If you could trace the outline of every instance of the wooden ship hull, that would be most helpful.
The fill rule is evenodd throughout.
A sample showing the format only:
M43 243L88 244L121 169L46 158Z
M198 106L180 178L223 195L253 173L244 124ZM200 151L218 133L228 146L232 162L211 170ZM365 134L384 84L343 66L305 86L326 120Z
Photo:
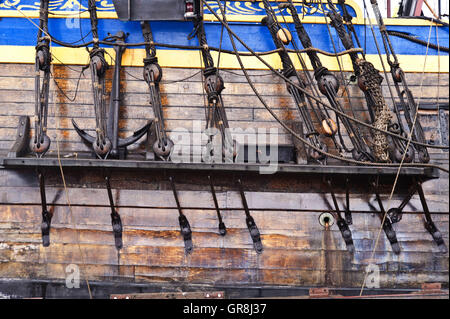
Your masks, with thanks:
M13 5L7 0L0 5L0 297L105 297L117 293L212 290L225 291L229 297L261 297L303 295L312 287L327 287L342 294L357 295L363 286L366 294L418 290L425 283L439 283L448 290L449 254L441 251L424 225L423 208L417 193L405 207L402 220L393 226L402 252L396 255L380 226L379 207L372 183L375 177L380 184L382 201L387 209L399 206L415 179L422 179L429 211L448 248L449 240L449 175L435 168L405 166L397 178L397 168L352 166L330 159L327 166L295 164L296 158L289 153L272 174L260 174L261 163L206 163L201 161L201 148L205 141L202 131L205 125L205 97L201 72L202 60L198 50L157 47L157 57L164 73L160 86L166 130L176 145L188 147L193 156L186 162L146 160L148 145L145 137L129 147L126 160L97 160L90 146L82 142L71 122L72 118L88 133L95 134L95 114L89 71L80 72L90 58L85 48L69 48L51 43L53 57L49 95L48 134L52 142L47 155L38 159L31 155L8 157L17 134L19 117L29 116L32 124L35 108L35 50L37 30L30 21L38 22L40 6L33 1L22 0ZM449 62L448 53L397 37L391 37L411 90L420 103L418 117L424 128L426 140L438 145L448 145ZM278 143L289 150L294 148L295 138L278 124L257 99L233 55L225 53L212 52L225 84L222 95L230 127L245 130L260 129L273 134ZM122 59L119 137L127 137L155 116L149 102L148 86L142 78L144 45L127 48ZM275 49L268 30L260 22L265 10L260 1L228 1L229 22L233 30L257 53ZM242 57L256 88L283 121L294 123L300 118L285 83L254 57ZM89 13L80 11L79 1L50 1L49 31L52 36L68 43L77 41L90 30ZM448 27L427 20L385 19L388 29L409 33L426 42L447 46L449 39ZM112 1L98 1L99 39L121 30L129 34L127 43L143 42L139 21L118 21ZM335 209L329 187L324 181L331 177L339 208L346 211L346 178L350 181L348 189L353 222L350 226L355 252L349 253L336 223L324 227L320 222L322 214ZM199 40L186 38L193 28L192 22L151 22L155 42L196 47ZM318 8L305 8L304 25L318 50L333 52L323 14ZM361 8L351 1L347 2L357 33L364 40L366 57L379 70L383 70L368 23ZM346 111L362 121L369 121L363 94L355 82L347 81L349 96L338 97ZM205 30L209 46L233 51L226 29L221 43L222 24L204 7ZM41 230L42 212L37 171L44 172L48 208L52 215L49 247L42 246ZM174 177L181 207L192 228L193 253L185 254L185 244L180 234L179 215L169 177ZM241 180L250 211L259 229L264 250L257 254L246 224L246 215L236 180ZM110 178L115 207L121 218L123 247L116 249L111 223L111 210L104 179L107 174ZM344 78L349 80L353 70L350 58L321 55L322 63L338 75L340 62ZM448 149L430 149L431 163L448 168ZM208 177L212 178L218 203L227 232L226 237L219 234L217 215ZM80 271L81 289L69 289L65 284L74 264ZM367 287L368 265L375 265L379 271L379 287ZM263 57L275 70L282 67L277 53ZM383 80L382 91L387 103L393 107L388 84ZM110 93L113 67L106 72L106 88ZM285 14L291 33L296 37L291 15ZM114 49L108 46L107 62L113 65ZM301 68L295 53L290 53L297 69ZM397 184L393 197L389 198L394 180ZM337 153L330 142L328 151ZM28 135L36 134L32 125ZM216 1L209 2L218 11Z

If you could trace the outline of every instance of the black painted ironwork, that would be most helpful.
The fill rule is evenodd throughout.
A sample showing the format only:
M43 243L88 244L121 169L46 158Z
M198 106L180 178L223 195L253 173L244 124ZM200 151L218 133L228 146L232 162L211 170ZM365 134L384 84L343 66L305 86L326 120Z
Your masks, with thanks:
M115 36L109 36L104 40L111 41L116 53L115 62L114 73L110 98L110 104L108 116L106 120L105 91L105 76L107 65L104 59L104 50L98 46L94 45L94 49L90 53L91 59L90 64L94 97L94 102L96 121L96 137L90 135L79 127L73 119L72 122L75 129L81 138L86 142L92 146L95 153L99 158L118 158L122 159L126 158L126 147L136 142L147 133L151 123L145 125L130 136L126 138L119 138L119 110L121 101L120 96L120 75L122 56L125 50L124 46L118 45L125 43L126 34L120 30ZM96 14L91 17L94 22L91 23L96 26ZM92 31L95 39L96 33L94 26Z
M106 175L105 179L111 211L111 217L112 227L114 235L115 241L115 245L118 250L122 248L123 247L122 236L122 230L123 230L121 218L115 207L114 201L110 184L110 177Z
M208 179L210 184L211 192L212 194L215 207L219 223L218 227L219 229L219 233L221 236L225 236L227 232L226 227L223 221L218 203L214 186L211 176L208 175Z
M250 234L251 238L252 239L255 251L259 254L263 252L263 247L259 230L255 222L253 217L251 215L243 188L242 183L240 179L237 180L237 181L241 198L245 213L246 217L246 224Z
M38 170L38 174L40 189L41 203L42 213L41 234L42 232L42 242L44 247L48 247L50 244L50 234L51 222L53 215L48 211L47 206L45 186L45 179L44 175L41 170Z
M413 95L407 84L406 78L398 60L391 42L383 19L376 0L370 0L375 14L384 45L386 56L390 69L397 95L400 100L408 127L413 140L422 143L426 143L424 131L417 113L417 105ZM430 161L430 156L426 147L418 145L415 146L418 152L418 158L420 162L427 163ZM399 120L400 130L405 131L400 118ZM395 109L398 117L399 117L399 111Z
M441 251L441 252L446 253L448 250L443 239L442 233L440 232L434 223L431 217L431 216L422 187L422 182L419 181L417 184L417 189L423 209L425 217L425 227L428 232L432 235L433 239L438 246Z
M350 192L349 188L350 186L350 182L348 177L346 177L346 199L345 216L345 220L348 225L352 225L353 223L353 221L351 212L350 207Z
M170 175L169 179L173 193L176 203L179 214L179 218L180 232L183 237L185 248L185 253L188 254L192 253L193 249L192 237L192 233L190 225L188 220L184 214L183 213L179 200L178 196L173 177L171 176Z
M392 226L392 223L387 213L386 212L378 190L378 182L373 182L372 186L373 185L375 193L376 199L381 210L377 212L377 214L382 223L382 227L385 234L391 245L392 249L395 254L400 254L401 250L399 243L397 239L396 233Z
M394 207L389 209L387 213L392 223L396 223L401 221L403 214L403 210L405 207L410 201L416 192L417 190L417 186L413 185L412 189L410 191L398 207Z
M354 253L355 249L352 237L352 235L351 231L347 222L343 217L342 219L341 211L334 192L333 189L332 181L329 177L328 179L327 177L326 182L328 186L330 194L331 194L335 210L336 211L332 212L334 218L336 219L337 225L346 244L347 249L350 253ZM349 205L348 201L346 205Z
M168 160L174 148L174 143L167 135L165 127L165 123L161 99L159 84L162 78L162 70L159 64L156 55L156 46L149 44L151 45L146 45L146 56L144 59L144 79L148 84L150 96L150 102L152 106L155 118L152 133L155 132L155 140L150 146L157 157L158 158L164 160ZM141 21L141 27L145 41L151 43L153 42L153 37L151 27L149 21Z
M198 39L199 44L202 48L201 53L204 66L203 71L203 83L207 98L206 127L205 132L208 137L204 159L208 162L216 161L214 159L222 159L226 162L233 162L237 155L238 147L235 140L232 138L225 108L222 97L222 92L225 88L223 79L220 74L218 68L214 66L214 61L211 55L208 45L205 31L203 18L199 18L194 21L194 34L189 36L189 39L196 35ZM216 148L214 144L214 139L220 135L220 140L221 148L221 154L216 154Z

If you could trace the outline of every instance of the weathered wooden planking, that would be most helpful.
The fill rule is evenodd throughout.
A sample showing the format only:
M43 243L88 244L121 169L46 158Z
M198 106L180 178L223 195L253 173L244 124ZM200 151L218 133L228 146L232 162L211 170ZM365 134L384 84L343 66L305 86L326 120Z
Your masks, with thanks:
M124 225L124 248L118 257L114 246L106 194L102 178L89 173L81 174L66 172L70 198L75 206L71 215L65 201L59 173L48 178L48 199L63 206L55 206L52 233L52 246L45 250L40 244L40 200L35 175L1 173L0 174L1 215L0 230L1 255L0 271L1 277L18 278L65 279L65 266L73 262L82 267L82 278L105 281L211 283L290 285L320 285L357 287L362 284L365 267L369 262L380 222L376 215L355 213L352 229L356 250L354 258L350 258L335 224L327 233L318 223L319 210L330 208L331 200L320 183L286 177L284 184L291 184L303 190L302 195L284 190L279 180L268 184L260 177L246 183L253 191L246 192L253 215L260 228L266 251L257 257L244 222L244 215L238 193L224 186L235 177L222 177L218 186L219 201L229 233L224 239L217 234L217 218L213 209L212 198L205 185L195 180L183 182L179 185L182 205L192 208L184 210L192 225L195 250L193 256L185 257L173 198L164 175L141 176L120 174L113 181L113 187L122 189L115 193ZM375 252L375 261L381 268L381 284L385 287L411 287L425 281L448 282L448 255L440 254L430 235L424 230L421 215L407 215L395 226L403 253L399 256L394 255L383 232ZM0 65L0 145L4 150L15 137L15 116L34 114L34 101L32 65ZM183 82L169 83L195 74L199 70L165 69L162 85L162 97L169 130L176 128L191 128L193 119L204 118L204 103L200 73ZM50 118L50 135L60 138L62 150L75 152L88 150L74 133L69 120L73 117L88 127L93 123L92 95L88 78L82 78L76 101L68 101L52 83ZM223 95L232 127L278 127L250 90L244 77L222 72L227 87ZM152 115L146 84L133 77L142 78L141 68L125 68L123 85L122 134L128 133ZM283 120L298 118L293 102L282 80L264 71L252 71L252 79L270 105ZM448 101L448 74L406 74L413 93L425 103L435 102L439 92L441 102ZM431 211L445 213L433 216L448 245L448 202L442 199L443 194L448 195L448 178L444 177L424 184ZM372 196L361 196L368 188L352 184L352 209L370 212L377 206ZM60 86L72 97L79 77L77 72L57 66L53 71ZM358 118L366 119L365 104L359 89L350 83L351 102ZM426 135L440 144L440 137L433 139L432 128L436 127L436 112L420 112ZM442 151L433 151L433 158L448 165L448 157L441 157ZM422 209L416 197L406 211L416 211ZM291 139L279 126L279 137L287 144ZM383 90L387 103L392 103L384 81ZM398 205L402 197L396 195L391 205ZM339 194L339 204L343 208L343 197ZM310 212L310 202L315 204L314 211ZM343 106L348 107L347 99L342 99ZM195 207L199 201L204 208Z

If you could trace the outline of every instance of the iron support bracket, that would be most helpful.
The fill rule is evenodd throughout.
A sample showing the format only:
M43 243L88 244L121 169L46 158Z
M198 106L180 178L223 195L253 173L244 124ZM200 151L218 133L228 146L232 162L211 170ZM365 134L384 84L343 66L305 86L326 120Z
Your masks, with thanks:
M12 147L6 157L20 157L26 155L29 151L29 140L30 120L28 116L20 116L17 130L17 134L16 139Z
M250 214L244 191L243 190L242 184L240 179L238 179L239 190L240 192L241 198L246 216L246 222L251 238L252 239L255 251L259 254L263 252L263 247L261 239L259 230L253 218Z

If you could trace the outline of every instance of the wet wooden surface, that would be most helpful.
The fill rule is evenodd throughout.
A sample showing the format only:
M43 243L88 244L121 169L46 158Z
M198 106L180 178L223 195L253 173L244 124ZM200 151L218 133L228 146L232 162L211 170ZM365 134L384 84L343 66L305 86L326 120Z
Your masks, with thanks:
M373 213L379 209L367 181L363 180L351 185L351 208L354 212L352 230L356 251L354 255L348 253L336 224L326 231L318 222L319 215L333 206L323 181L310 176L269 179L259 175L243 180L250 209L261 232L264 250L261 256L255 253L246 225L242 203L234 183L238 175L222 173L214 176L218 200L228 232L224 238L219 235L217 218L206 176L176 175L181 204L193 230L194 253L185 257L183 241L179 233L178 214L166 172L150 173L115 171L110 175L113 192L124 225L123 240L124 247L119 252L115 249L103 172L88 169L84 171L65 169L64 174L68 190L66 195L59 169L47 169L47 199L53 215L50 247L42 248L40 230L41 212L38 182L35 169L0 170L0 278L64 280L67 276L66 267L71 264L79 265L82 278L94 281L162 284L243 285L358 287L362 285L366 267L373 257L381 272L380 285L387 288L418 287L425 282L440 282L448 288L448 254L441 254L423 224L422 209L417 194L406 208L402 221L394 226L402 251L399 256L394 255L383 231L375 248L381 220ZM203 128L205 113L200 74L195 69L165 69L161 89L168 130L171 136L182 130L194 131ZM56 156L56 139L63 153L89 152L73 129L71 119L75 119L82 127L93 133L94 117L89 77L87 72L81 78L75 100L69 101L52 82L49 116L49 135L53 142L49 155ZM17 122L20 115L34 116L34 80L31 65L3 64L0 68L0 150L8 150L15 138ZM225 81L224 100L231 128L278 128L278 143L291 144L293 140L270 116L253 94L241 75L222 72ZM154 116L140 68L125 68L122 85L123 97L120 126L122 136L128 135ZM266 71L251 71L252 77L261 93L283 120L298 120L298 115L284 84ZM423 184L433 217L448 246L449 204L448 174L441 173L439 178ZM448 102L448 74L406 74L412 90L425 103L443 102ZM53 73L60 88L71 98L75 95L80 67L66 68L54 65ZM437 111L422 111L419 115L427 137L439 145L443 137ZM362 94L350 83L351 102L359 119L367 120ZM387 198L392 181L386 181L382 196L386 209L399 205L404 195L395 193L392 201ZM430 150L434 162L448 166L448 151ZM345 203L345 189L337 182L335 188L341 209ZM129 148L134 153L144 153L144 139ZM386 101L390 103L388 88L383 86ZM197 119L203 119L202 125L195 125ZM183 82L172 82L195 75Z

